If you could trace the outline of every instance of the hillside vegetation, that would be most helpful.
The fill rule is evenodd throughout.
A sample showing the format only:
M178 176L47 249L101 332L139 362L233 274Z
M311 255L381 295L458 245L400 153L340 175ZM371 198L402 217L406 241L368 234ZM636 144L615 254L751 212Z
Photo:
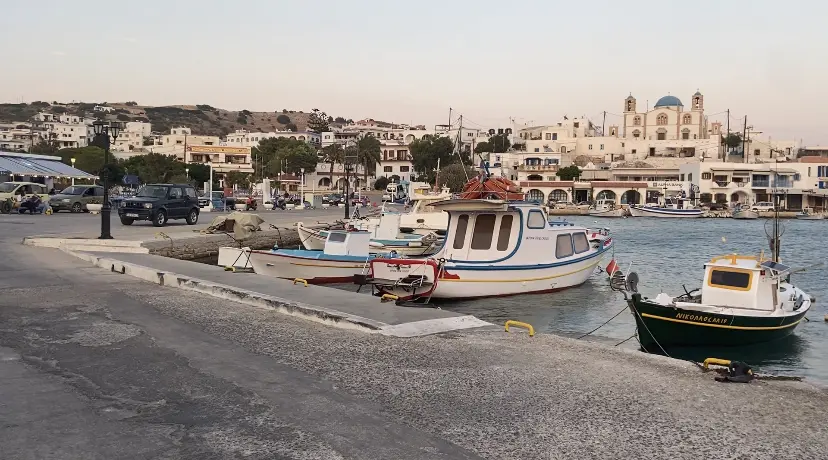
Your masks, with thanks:
M191 127L194 134L224 136L238 129L263 132L292 130L303 131L308 128L309 112L296 111L284 109L272 112L230 111L206 105L143 106L134 102L118 103L66 103L37 101L27 104L0 104L0 122L7 123L29 121L39 112L95 117L109 121L140 121L152 123L153 132L168 133L171 128L182 126ZM115 110L108 113L92 112L95 105L105 105ZM334 120L344 123L344 119L338 117ZM332 125L338 124L331 119Z

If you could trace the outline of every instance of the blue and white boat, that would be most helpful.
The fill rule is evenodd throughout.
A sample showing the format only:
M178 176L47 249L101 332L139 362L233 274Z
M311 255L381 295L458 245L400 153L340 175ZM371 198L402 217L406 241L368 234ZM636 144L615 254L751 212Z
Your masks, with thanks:
M431 204L437 209L449 213L449 223L446 239L437 252L430 257L395 259L377 257L370 261L370 272L363 282L374 286L380 295L389 294L399 300L414 301L436 298L474 298L555 291L582 284L591 276L603 257L612 247L613 243L607 230L592 231L565 221L548 222L548 216L542 207L533 203L486 199L451 199Z
M439 246L441 239L434 233L425 234L400 233L400 213L385 213L380 217L379 224L369 229L368 234L370 235L369 252L373 254L395 252L400 255L415 256L427 255L436 251ZM303 246L309 250L323 250L328 238L329 230L322 227L304 225L300 222L296 224L298 233Z
M273 249L269 251L250 250L249 262L256 274L286 279L301 279L313 284L351 282L356 274L367 272L369 261L377 256L369 253L370 236L368 232L358 231L331 230L327 232L326 243L323 250L289 249Z
M669 198L665 199L663 204L630 205L629 208L630 214L634 217L680 218L695 218L702 217L703 211L693 205L690 199L675 197L677 198Z

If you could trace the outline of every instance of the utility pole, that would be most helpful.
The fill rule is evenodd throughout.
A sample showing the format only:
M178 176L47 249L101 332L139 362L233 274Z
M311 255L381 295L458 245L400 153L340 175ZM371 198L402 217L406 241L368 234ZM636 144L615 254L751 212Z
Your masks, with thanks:
M744 124L743 143L742 141L743 150L744 162L748 164L747 144L747 116L745 116Z
M606 116L607 112L605 111L603 112L602 131L602 136L605 136L605 128Z
M729 146L727 144L730 134L730 111L731 110L727 109L727 136L725 139L724 155L723 156L724 161L722 162L727 162L728 150Z
M448 121L448 131L452 130L451 129L452 113L452 109L450 106Z

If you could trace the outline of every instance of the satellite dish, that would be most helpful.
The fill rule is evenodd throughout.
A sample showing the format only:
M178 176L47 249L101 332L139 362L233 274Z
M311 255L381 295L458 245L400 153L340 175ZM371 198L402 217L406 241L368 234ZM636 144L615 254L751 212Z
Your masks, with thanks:
M625 285L626 291L638 293L637 287L639 282L639 277L636 272L632 272L626 276Z

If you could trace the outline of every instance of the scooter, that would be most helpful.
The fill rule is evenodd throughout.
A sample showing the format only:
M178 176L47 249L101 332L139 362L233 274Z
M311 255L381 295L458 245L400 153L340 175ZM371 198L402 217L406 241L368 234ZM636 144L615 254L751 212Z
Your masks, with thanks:
M253 211L257 210L257 203L256 199L252 197L248 197L247 200L246 204L247 210L253 210Z

